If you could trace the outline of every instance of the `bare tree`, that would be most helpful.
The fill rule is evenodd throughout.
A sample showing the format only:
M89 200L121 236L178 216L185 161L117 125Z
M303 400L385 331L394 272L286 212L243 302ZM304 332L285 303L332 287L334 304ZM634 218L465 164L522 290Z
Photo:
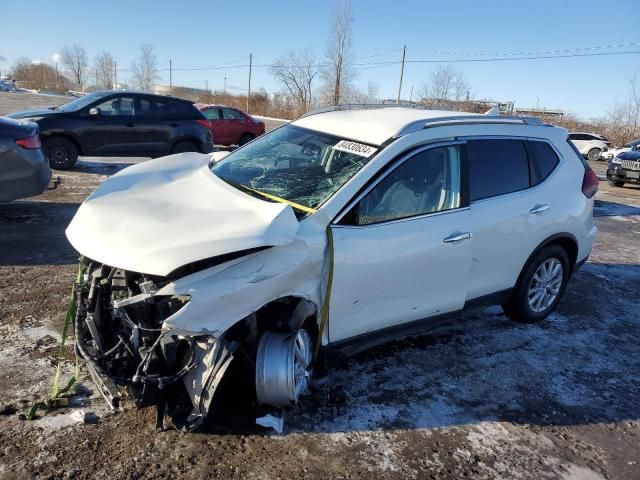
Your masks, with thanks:
M320 68L316 65L317 61L312 49L308 49L296 51L291 50L286 53L275 61L270 70L273 77L281 86L286 94L291 96L299 113L303 113L311 108L312 100L312 86L314 79L318 76Z
M347 97L349 103L364 104L369 104L380 103L379 88L378 84L369 80L366 89L362 89L355 87L349 89Z
M88 59L86 50L80 45L75 43L70 46L64 46L60 53L61 62L67 71L67 72L80 90L83 90L88 71Z
M352 68L353 57L352 50L352 32L353 18L350 3L343 3L334 11L333 15L330 35L325 53L326 62L327 64L323 72L323 76L326 83L325 88L325 95L331 104L335 105L339 104L342 98L343 90L347 90L353 78L355 72Z
M153 51L153 46L146 44L140 45L140 53L138 59L132 63L133 82L140 90L149 92L152 91L155 83L159 79L158 70L158 65L156 57Z
M104 51L96 56L94 60L96 75L96 89L105 89L109 90L114 88L114 79L115 61L111 53L107 51Z
M448 65L440 65L429 75L429 81L423 83L417 93L423 98L434 99L442 101L447 100L454 100L458 101L468 99L470 91L470 87L463 72L456 69Z

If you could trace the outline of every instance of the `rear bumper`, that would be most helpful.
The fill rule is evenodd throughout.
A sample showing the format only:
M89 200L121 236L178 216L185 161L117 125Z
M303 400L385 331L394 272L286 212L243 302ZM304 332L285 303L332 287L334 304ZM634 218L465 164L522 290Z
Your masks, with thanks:
M0 202L9 201L41 194L47 187L51 179L52 173L46 157L41 149L25 149L18 147L0 155Z

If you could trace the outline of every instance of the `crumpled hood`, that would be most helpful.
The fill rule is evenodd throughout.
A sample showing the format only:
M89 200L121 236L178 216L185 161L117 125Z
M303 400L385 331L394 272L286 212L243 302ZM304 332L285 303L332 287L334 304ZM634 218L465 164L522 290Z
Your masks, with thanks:
M15 112L6 116L9 118L18 119L26 119L36 117L40 117L56 115L60 113L55 110L45 109L34 109L32 110L27 110L23 111Z
M224 254L258 247L282 245L292 242L300 226L290 205L268 202L248 195L215 176L208 167L210 155L195 153L182 153L144 162L125 169L109 178L82 204L66 231L67 238L78 252L94 260L131 271L164 276L177 268L192 262Z

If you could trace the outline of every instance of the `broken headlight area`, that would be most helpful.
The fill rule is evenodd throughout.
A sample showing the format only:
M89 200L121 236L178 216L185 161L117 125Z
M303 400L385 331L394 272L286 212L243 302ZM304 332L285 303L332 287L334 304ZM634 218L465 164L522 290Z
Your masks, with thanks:
M216 388L232 358L236 343L226 342L209 335L194 335L162 330L164 321L184 307L191 299L186 295L159 296L155 293L166 284L167 280L85 261L85 271L76 291L77 310L74 324L78 351L86 361L94 381L108 404L115 410L121 409L121 396L126 391L138 407L158 405L159 420L163 422L165 415L170 415L176 426L190 428L197 426L206 415Z
M84 273L76 289L77 310L74 324L78 352L85 359L94 382L109 405L115 410L121 409L121 398L126 394L140 407L155 405L158 409L158 427L164 427L166 418L170 417L177 428L191 430L201 425L211 412L221 406L250 408L259 404L274 407L287 407L295 404L309 386L313 354L313 344L318 335L316 324L316 306L308 300L292 297L276 300L247 316L225 332L199 333L163 327L166 320L184 308L191 300L189 296L156 294L171 280L127 271L84 260Z

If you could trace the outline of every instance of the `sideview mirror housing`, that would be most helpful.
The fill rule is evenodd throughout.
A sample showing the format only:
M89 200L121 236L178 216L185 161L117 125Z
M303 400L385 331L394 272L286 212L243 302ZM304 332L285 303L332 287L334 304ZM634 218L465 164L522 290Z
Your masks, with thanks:
M94 107L89 110L89 115L93 116L97 116L100 115L100 109L96 107Z

